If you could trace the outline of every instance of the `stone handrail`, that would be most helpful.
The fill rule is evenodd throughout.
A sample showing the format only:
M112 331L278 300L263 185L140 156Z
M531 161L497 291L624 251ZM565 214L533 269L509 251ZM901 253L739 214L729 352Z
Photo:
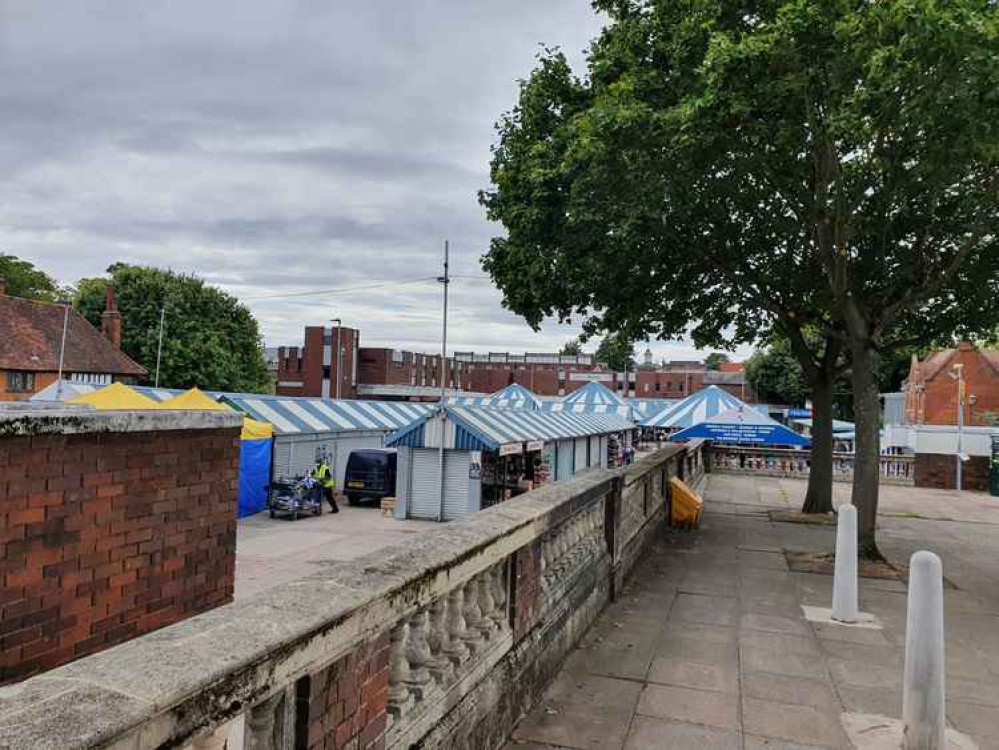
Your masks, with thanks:
M711 472L783 477L807 477L809 473L810 451L791 449L744 447L713 445L708 451ZM879 456L880 482L890 484L913 485L915 480L915 457L910 455L883 455ZM833 481L851 482L853 475L854 453L833 453Z
M536 701L568 651L608 601L666 515L668 478L679 473L682 460L702 465L699 448L672 445L619 470L591 470L414 537L414 541L349 562L330 562L319 572L241 602L228 605L0 690L0 750L51 750L185 748L204 750L290 750L348 746L359 749L424 747L483 749L500 746L519 716Z

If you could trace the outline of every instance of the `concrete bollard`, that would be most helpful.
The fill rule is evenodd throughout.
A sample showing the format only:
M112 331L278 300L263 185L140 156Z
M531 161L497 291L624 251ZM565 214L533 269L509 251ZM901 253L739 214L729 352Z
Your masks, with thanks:
M834 620L846 623L858 622L859 617L857 569L857 519L856 508L851 504L846 504L839 507L838 515L832 609L831 616Z
M911 556L907 612L907 621L903 692L904 750L944 750L946 746L945 691L945 666L942 564L938 556L928 551L919 551Z

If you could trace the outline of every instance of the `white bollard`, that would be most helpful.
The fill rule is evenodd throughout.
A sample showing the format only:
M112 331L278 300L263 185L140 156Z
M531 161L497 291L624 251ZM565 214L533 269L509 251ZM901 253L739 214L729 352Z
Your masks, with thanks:
M857 567L857 519L856 508L851 504L846 504L839 507L838 516L832 610L831 615L832 619L846 623L858 622L859 617Z
M938 556L928 551L917 551L910 559L909 587L907 606L907 621L903 692L904 750L945 750L945 666L942 563Z

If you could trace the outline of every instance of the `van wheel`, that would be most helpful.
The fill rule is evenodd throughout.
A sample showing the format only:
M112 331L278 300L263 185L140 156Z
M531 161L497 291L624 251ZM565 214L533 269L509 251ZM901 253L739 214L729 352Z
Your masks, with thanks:
M269 508L269 517L272 519L276 518L276 513L274 509L273 508Z
M297 521L298 519L298 510L296 507L291 513L291 521Z
M359 499L356 495L348 494L347 497L348 505L353 506L357 506L359 503Z

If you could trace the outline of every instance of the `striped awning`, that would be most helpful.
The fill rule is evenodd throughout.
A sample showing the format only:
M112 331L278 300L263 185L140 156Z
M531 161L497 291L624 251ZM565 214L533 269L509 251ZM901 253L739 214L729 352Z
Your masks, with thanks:
M564 398L561 402L571 404L609 405L618 406L627 406L626 402L610 389L598 382L589 382L584 386L575 390Z
M467 406L446 406L446 416L448 425L445 447L469 450L495 450L505 445L537 441L551 441L621 432L634 429L632 421L617 414L581 414L507 409ZM427 414L401 430L387 437L385 442L386 446L435 447L426 445L429 434L441 432L427 427L434 414Z
M684 428L707 421L720 414L729 410L743 408L749 410L754 408L717 386L710 386L692 394L677 404L655 415L643 423L647 426L665 428Z
M632 397L627 400L631 406L636 420L642 425L649 419L660 413L666 409L674 406L679 403L679 399L653 399Z
M578 402L572 403L564 399L559 401L547 401L541 403L540 408L543 411L558 413L583 414L616 414L629 420L633 420L633 410L629 404L613 404Z
M221 399L255 419L272 424L277 434L294 434L354 431L374 431L391 432L411 423L430 411L436 404L422 403L357 400L336 400L316 398L282 397L247 394L227 394Z

